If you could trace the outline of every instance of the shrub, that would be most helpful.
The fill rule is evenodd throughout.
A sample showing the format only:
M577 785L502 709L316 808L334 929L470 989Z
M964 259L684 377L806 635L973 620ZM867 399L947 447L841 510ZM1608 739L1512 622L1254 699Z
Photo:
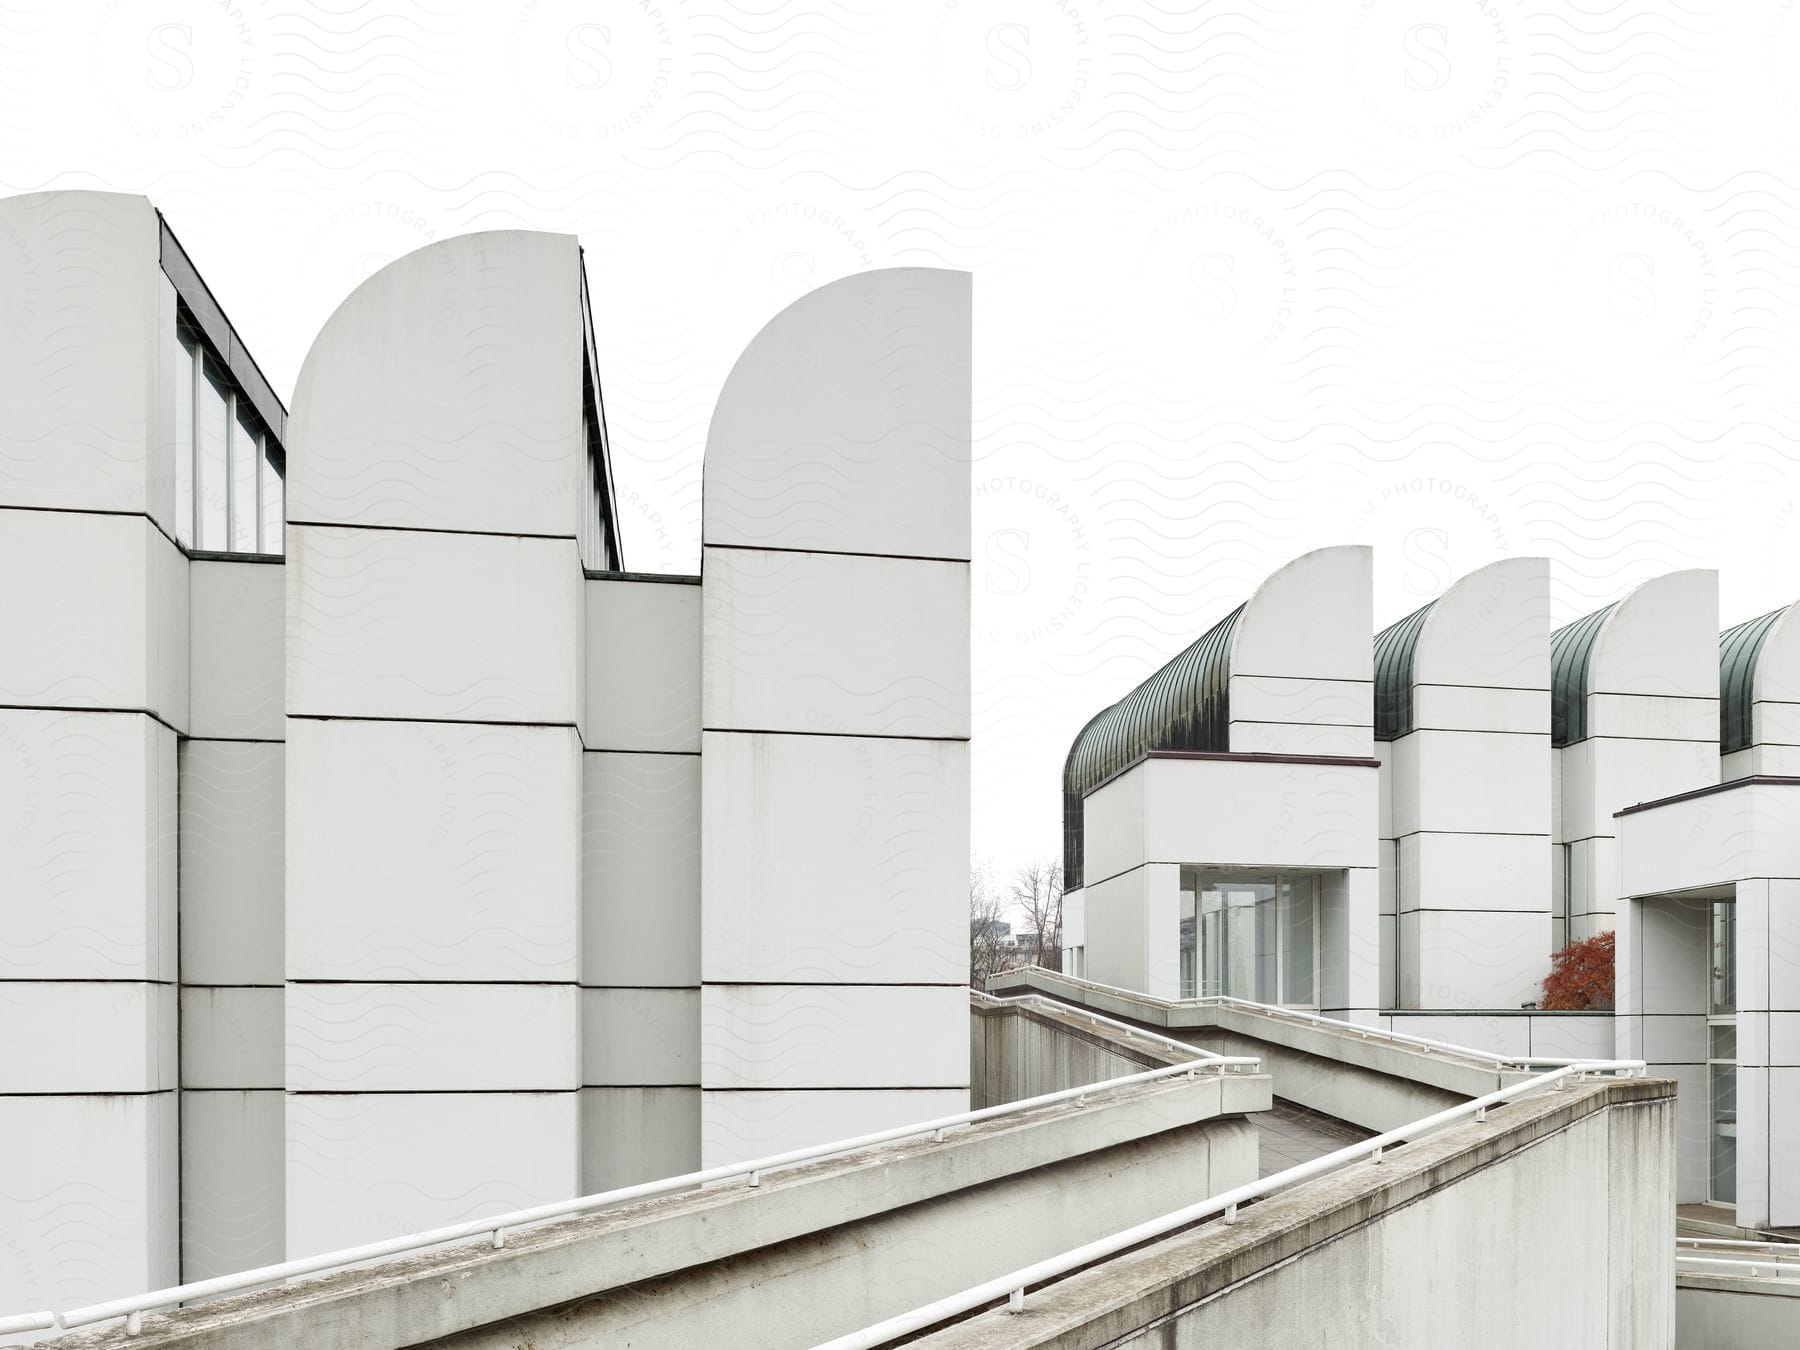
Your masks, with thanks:
M1552 970L1542 983L1543 996L1538 1005L1541 1010L1613 1010L1615 994L1615 953L1614 932L1608 931L1587 939L1570 943L1553 956Z

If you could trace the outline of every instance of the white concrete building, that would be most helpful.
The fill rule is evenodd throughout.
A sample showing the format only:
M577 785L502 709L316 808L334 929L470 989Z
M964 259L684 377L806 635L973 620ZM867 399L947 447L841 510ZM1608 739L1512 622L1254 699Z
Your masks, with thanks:
M0 800L0 1307L64 1305L207 1276L967 1107L965 870L968 853L970 288L966 274L920 269L868 272L803 296L755 338L722 390L707 445L702 576L640 576L624 569L583 255L574 237L507 231L448 239L400 259L362 284L329 319L305 360L289 417L158 212L137 196L62 191L0 201L9 299L0 401L0 566L16 583L1 592Z
M1380 786L1370 718L1371 551L1344 546L1309 553L1274 574L1245 602L1119 702L1092 719L1072 746L1065 770L1065 919L1070 968L1091 979L1168 998L1221 995L1323 1008L1350 1018L1371 1018L1380 1003L1377 823Z
M1367 550L1337 548L1307 554L1077 735L1065 772L1066 970L1163 998L1221 995L1297 1005L1508 1054L1618 1054L1680 1081L1681 1200L1731 1205L1743 1226L1800 1226L1800 608L1799 604L1719 633L1716 573L1687 570L1645 582L1617 602L1550 633L1546 560L1513 558L1479 570L1375 637L1369 665ZM1617 927L1617 1016L1534 1012L1555 950ZM1319 975L1310 986L1294 962L1310 951ZM1245 640L1257 630L1285 629L1286 642ZM1378 876L1379 905L1359 899ZM1316 907L1289 897L1316 891Z

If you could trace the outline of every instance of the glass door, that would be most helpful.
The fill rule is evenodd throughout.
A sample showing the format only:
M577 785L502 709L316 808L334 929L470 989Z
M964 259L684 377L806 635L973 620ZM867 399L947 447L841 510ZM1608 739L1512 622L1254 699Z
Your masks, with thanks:
M1734 1204L1736 1199L1736 1109L1735 902L1721 901L1712 904L1709 978L1708 1061L1710 1129L1710 1168L1709 1199L1715 1204Z

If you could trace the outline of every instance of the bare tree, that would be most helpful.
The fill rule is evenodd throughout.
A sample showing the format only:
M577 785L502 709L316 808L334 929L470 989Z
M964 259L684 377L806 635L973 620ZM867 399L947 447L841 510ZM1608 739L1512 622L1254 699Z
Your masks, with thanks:
M1010 927L1003 918L1005 903L993 886L990 867L978 860L970 868L970 985L984 989L987 976L1006 968L1011 955Z
M1060 971L1062 966L1063 878L1061 863L1046 857L1041 857L1020 865L1013 874L1009 895L1011 903L1025 914L1031 937L1029 957L1032 963L1047 969Z

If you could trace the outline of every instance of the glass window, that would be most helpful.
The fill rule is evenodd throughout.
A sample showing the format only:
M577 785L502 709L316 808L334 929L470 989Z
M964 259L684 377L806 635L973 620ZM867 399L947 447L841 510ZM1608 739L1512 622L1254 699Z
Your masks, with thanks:
M175 419L175 516L177 541L191 548L194 542L195 518L194 467L196 348L194 340L187 333L178 333L174 391Z
M1313 1005L1316 1001L1315 954L1316 878L1216 873L1199 869L1183 869L1181 921L1181 996L1224 996L1266 1003Z
M202 360L204 378L200 385L198 464L198 527L196 545L200 549L218 551L230 549L230 537L228 529L230 410L231 388L223 372L211 357Z
M1735 1203L1735 1158L1736 1132L1735 1105L1736 1065L1716 1063L1709 1066L1712 1125L1710 1183L1710 1200L1719 1203Z
M1197 955L1197 916L1194 874L1184 869L1182 879L1179 937L1179 998L1195 998L1198 988Z
M1715 1014L1735 1012L1735 903L1730 901L1713 902L1712 913L1711 1012Z
M1282 957L1283 1003L1313 1004L1316 1000L1314 989L1314 942L1316 877L1283 879L1281 890L1280 942Z
M255 418L244 399L236 399L231 448L230 546L234 551L251 553L257 550L257 534L260 517L258 467L262 457L261 441Z
M265 440L265 451L261 458L260 502L261 506L260 545L262 553L284 554L284 481L281 468L275 463L275 448Z

